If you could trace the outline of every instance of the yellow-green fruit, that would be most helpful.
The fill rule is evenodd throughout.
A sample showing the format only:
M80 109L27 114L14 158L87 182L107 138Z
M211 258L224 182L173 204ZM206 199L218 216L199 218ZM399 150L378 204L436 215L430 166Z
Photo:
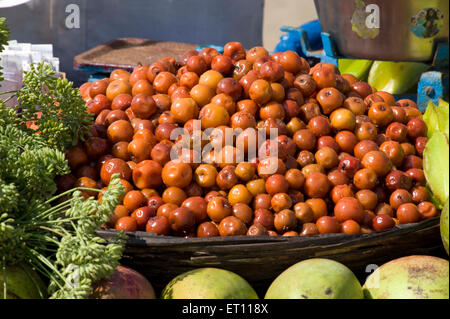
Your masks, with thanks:
M161 299L258 299L257 294L247 281L238 275L232 272L226 270L214 268L199 268L182 274L174 278L164 289L161 294Z
M440 99L438 105L434 105L432 101L429 101L425 112L423 116L423 119L427 125L427 137L431 138L436 131L443 132L448 139L449 135L449 115L450 111L449 107L449 103L445 102L444 100Z
M23 265L17 265L15 266L7 266L5 274L3 272L2 268L0 268L0 299L4 299L4 293L5 285L4 278L6 278L6 299L36 299L45 298L46 294L46 288L43 282L36 272L27 266Z
M338 262L327 259L316 258L302 261L290 267L277 277L272 283L265 295L265 299L363 299L363 294L362 287L357 279L350 269Z
M364 291L365 297L369 299L449 299L449 261L433 256L423 256L415 255L413 256L403 257L389 262L376 269L367 279L363 287Z
M429 186L431 189L434 196L442 206L447 201L450 192L449 169L449 142L445 134L437 130L427 142L423 155L423 164L425 176Z
M442 211L440 221L440 228L441 236L445 250L446 250L447 254L449 254L449 201L448 199Z
M394 94L401 94L405 93L415 85L417 84L422 73L426 71L429 67L427 64L416 62L402 62L380 61L374 61L370 70L368 77L368 83L379 91L385 91Z
M361 81L365 81L367 78L369 72L372 65L373 61L369 60L357 59L340 59L339 58L338 63L339 70L341 74L350 74L354 75L357 79Z

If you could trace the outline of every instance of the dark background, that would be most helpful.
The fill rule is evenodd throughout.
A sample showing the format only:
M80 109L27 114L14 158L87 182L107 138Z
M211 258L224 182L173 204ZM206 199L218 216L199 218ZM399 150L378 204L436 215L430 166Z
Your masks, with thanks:
M247 48L262 44L263 10L265 0L117 0L33 0L27 3L10 8L0 8L0 16L6 17L11 32L10 39L34 44L51 43L54 47L54 56L59 57L61 71L66 72L69 79L78 83L85 80L87 75L73 71L73 57L97 45L116 38L133 37L164 41L175 41L199 44L211 44L222 45L230 41L240 41ZM65 8L70 4L77 4L80 8L80 29L68 29L65 24L68 14Z

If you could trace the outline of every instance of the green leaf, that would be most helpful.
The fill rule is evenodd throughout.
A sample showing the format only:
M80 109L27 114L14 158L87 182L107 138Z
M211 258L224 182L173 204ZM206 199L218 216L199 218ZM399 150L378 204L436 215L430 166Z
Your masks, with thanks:
M15 296L22 299L40 299L45 297L46 287L44 283L37 273L26 264L21 264L13 266L6 266L4 275L0 267L0 298L4 298L3 293L6 287L7 294ZM3 275L6 279L6 282L3 281Z
M444 133L436 131L428 141L425 148L423 156L424 173L430 188L432 191L436 199L443 205L449 197L449 191L450 187L449 183L449 147L448 140Z
M437 110L439 126L439 130L445 134L446 134L447 138L449 137L449 103L441 99L440 98L438 105Z
M427 137L431 138L436 131L444 133L448 139L449 135L449 104L440 98L438 106L434 105L433 101L429 101L427 108L423 116L423 120L427 123L428 131Z
M368 83L380 91L385 91L394 94L402 94L406 92L417 84L422 73L426 71L429 67L427 64L416 62L401 62L379 61L374 61L368 76Z
M437 108L432 101L429 101L425 112L423 116L423 119L427 125L428 130L427 133L427 138L431 138L436 131L439 131L439 120L437 110Z
M124 192L123 186L120 182L119 174L114 174L107 189L103 194L101 203L92 197L86 200L82 196L78 190L73 195L72 207L64 213L68 217L77 218L77 223L72 225L73 232L62 238L57 251L55 265L59 268L64 280L55 276L50 283L51 298L61 299L90 298L93 286L97 281L109 278L119 264L122 254L125 237L120 233L115 243L108 243L103 239L96 236L97 229L109 219Z
M30 65L31 69L29 72L25 72L23 82L23 88L17 92L17 97L19 104L15 109L21 111L21 120L33 122L37 126L41 136L45 139L48 145L63 151L73 145L85 136L89 129L89 125L93 123L93 114L86 112L86 105L78 89L73 87L73 83L65 79L57 78L54 71L51 66L42 62L37 65Z

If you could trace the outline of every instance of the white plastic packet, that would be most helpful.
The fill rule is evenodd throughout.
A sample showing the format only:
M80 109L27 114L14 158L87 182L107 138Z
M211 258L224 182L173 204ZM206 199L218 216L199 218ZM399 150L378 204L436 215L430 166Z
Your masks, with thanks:
M30 1L31 0L0 0L0 8L12 7L26 3Z
M45 62L51 65L57 74L58 76L60 63L58 58L53 56L53 46L50 44L42 44L20 43L14 41L9 41L3 52L0 53L0 66L4 69L2 69L4 80L1 84L0 92L6 92L18 90L22 87L22 83L24 72L31 70L30 65ZM18 102L14 99L12 99L7 102L6 106L13 106ZM1 95L3 100L7 99L13 94L11 93ZM4 0L0 0L1 4Z

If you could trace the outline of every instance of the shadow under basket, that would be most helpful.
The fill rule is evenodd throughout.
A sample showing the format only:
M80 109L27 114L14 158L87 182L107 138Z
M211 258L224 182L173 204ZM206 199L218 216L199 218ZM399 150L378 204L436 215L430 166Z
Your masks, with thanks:
M201 267L214 267L230 270L242 276L257 290L265 291L273 280L283 271L299 261L311 258L328 258L341 262L352 270L362 281L374 269L373 265L381 266L385 262L404 256L417 254L443 256L444 251L440 235L439 216L417 223L397 226L389 230L356 235L334 234L326 234L307 237L291 237L245 236L202 238L186 238L166 236L158 236L144 232L127 233L128 238L121 263L138 271L148 278L156 290L160 290L172 279L183 272ZM98 234L109 241L117 235L117 230L101 229Z

